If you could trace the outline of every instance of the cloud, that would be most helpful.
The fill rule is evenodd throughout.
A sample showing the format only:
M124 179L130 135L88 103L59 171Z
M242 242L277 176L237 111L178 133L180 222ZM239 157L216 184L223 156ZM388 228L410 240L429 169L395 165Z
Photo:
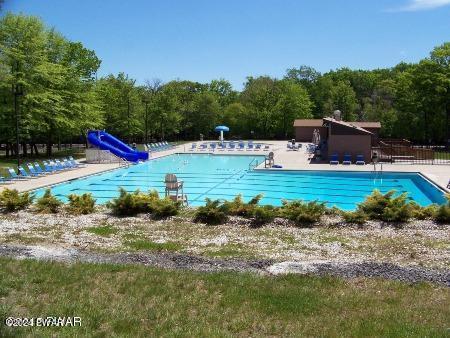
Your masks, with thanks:
M409 3L402 7L388 10L389 11L393 12L404 11L416 11L429 10L441 7L448 5L450 5L450 0L409 0Z

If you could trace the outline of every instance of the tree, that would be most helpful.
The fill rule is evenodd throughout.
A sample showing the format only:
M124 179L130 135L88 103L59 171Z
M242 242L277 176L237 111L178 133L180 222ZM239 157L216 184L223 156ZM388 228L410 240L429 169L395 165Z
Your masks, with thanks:
M308 93L304 87L296 83L292 80L282 80L277 82L277 86L279 87L279 96L275 108L278 112L275 116L277 128L277 135L286 139L293 134L293 123L295 119L300 118L304 119L308 118L312 118L312 103L309 97Z

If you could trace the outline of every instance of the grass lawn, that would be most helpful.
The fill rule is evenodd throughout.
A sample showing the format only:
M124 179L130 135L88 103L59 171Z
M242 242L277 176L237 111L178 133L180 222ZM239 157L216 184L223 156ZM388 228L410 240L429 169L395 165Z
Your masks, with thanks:
M28 335L33 336L155 336L360 336L419 336L448 337L450 310L450 289L426 284L410 286L402 283L373 279L362 279L346 281L340 279L299 276L272 277L232 273L216 273L204 274L182 271L167 271L141 266L130 266L52 263L29 260L19 261L0 257L0 336ZM24 328L5 328L3 319L8 316L23 317L66 316L79 316L82 320L82 327Z

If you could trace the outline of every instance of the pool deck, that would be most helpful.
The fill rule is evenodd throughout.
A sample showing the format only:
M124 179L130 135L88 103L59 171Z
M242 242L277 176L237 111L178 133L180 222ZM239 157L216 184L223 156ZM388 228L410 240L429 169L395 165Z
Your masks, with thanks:
M191 143L182 144L171 149L152 153L151 158L153 159L177 153L201 154L210 153L221 155L267 155L270 150L274 152L275 164L281 165L284 170L297 170L366 171L372 172L374 168L372 164L362 165L332 165L324 163L315 163L310 161L310 155L306 150L308 144L303 144L300 150L296 151L288 150L286 146L287 141L271 141L255 141L255 143L262 143L271 145L269 151L239 150L227 151L229 150L202 151L198 150L190 151ZM4 188L16 189L20 191L25 191L32 190L99 173L116 169L121 166L117 163L109 163L107 164L86 164L86 166L78 169L65 171L28 180L15 181L7 184L0 184L0 191ZM406 164L393 164L383 163L383 172L419 172L444 190L449 191L446 187L450 177L450 165L428 165ZM255 170L269 170L264 168L264 161ZM377 171L380 169L380 165L378 165Z

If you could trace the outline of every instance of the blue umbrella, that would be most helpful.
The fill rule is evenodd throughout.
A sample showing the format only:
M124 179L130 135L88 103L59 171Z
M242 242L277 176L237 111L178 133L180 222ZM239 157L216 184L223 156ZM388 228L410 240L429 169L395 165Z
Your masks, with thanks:
M229 127L221 125L222 126L217 126L215 129L216 132L220 132L220 140L223 141L223 132L227 132L229 131Z

